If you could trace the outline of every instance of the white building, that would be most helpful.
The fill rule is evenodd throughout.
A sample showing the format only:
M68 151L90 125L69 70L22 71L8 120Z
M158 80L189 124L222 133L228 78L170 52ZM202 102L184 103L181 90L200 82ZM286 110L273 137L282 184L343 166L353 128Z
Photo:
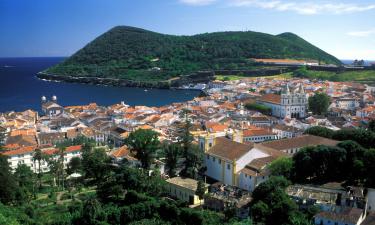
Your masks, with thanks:
M20 164L24 164L30 167L33 172L38 172L39 166L39 162L33 160L34 153L36 148L32 146L28 147L24 147L16 150L7 151L2 154L8 157L8 161L13 172ZM64 154L64 167L66 167L73 157L81 157L81 144L76 146L70 146L65 149ZM59 150L55 148L41 149L41 152L53 158L56 159L60 156L57 155ZM44 172L50 171L47 163L45 160L41 160L41 170Z
M295 88L292 92L287 84L283 91L281 95L273 94L266 94L261 97L258 101L259 103L267 106L272 109L272 115L279 118L305 118L306 116L307 104L308 106L307 96L305 92L302 84L300 84L298 88Z
M340 98L335 100L335 103L333 103L333 107L334 105L337 109L338 108L346 110L354 110L360 106L359 100L355 98Z
M206 173L207 176L228 185L236 186L249 191L253 191L256 186L267 179L268 177L260 172L263 167L258 170L254 170L254 174L247 174L247 171L253 169L251 163L258 162L255 160L272 157L272 160L280 156L285 155L281 152L277 151L252 143L244 144L242 143L242 137L236 137L235 134L233 139L239 141L237 142L225 137L216 137L209 135L199 137L200 148L205 152L205 164L207 168ZM252 180L256 181L254 184Z
M281 124L277 124L272 128L272 132L276 133L277 137L277 139L290 138L301 136L303 134L303 130L300 129L292 126L283 125Z

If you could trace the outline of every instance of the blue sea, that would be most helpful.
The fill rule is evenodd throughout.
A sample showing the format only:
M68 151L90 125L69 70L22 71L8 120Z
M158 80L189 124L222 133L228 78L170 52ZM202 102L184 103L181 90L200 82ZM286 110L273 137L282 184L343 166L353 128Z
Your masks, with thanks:
M56 95L60 104L64 106L75 105L81 105L96 102L97 104L106 106L124 101L126 104L133 105L161 106L177 102L181 102L193 99L195 96L199 95L199 91L187 90L146 89L142 88L120 87L101 86L82 84L55 82L41 80L36 77L37 73L64 60L65 59L60 57L48 58L0 58L0 112L13 111L20 111L28 109L40 110L40 100L42 96L50 97Z

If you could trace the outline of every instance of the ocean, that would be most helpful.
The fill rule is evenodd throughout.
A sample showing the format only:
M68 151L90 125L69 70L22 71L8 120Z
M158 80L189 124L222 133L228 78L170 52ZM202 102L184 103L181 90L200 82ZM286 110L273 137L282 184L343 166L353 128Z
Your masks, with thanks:
M55 82L41 80L36 77L37 73L64 60L62 57L49 57L47 58L42 57L38 58L0 58L0 112L13 111L21 111L31 109L40 111L41 107L41 97L45 96L49 98L56 94L59 103L63 106L80 105L88 104L94 102L100 105L106 106L124 101L128 105L162 106L177 102L182 102L190 100L199 95L200 91L188 90L147 89L142 88L101 86L82 84Z

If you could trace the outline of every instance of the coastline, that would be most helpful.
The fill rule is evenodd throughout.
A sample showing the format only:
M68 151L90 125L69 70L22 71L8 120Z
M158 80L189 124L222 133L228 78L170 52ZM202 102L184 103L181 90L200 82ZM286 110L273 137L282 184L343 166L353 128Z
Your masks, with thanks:
M39 79L50 81L58 82L77 83L95 85L111 86L128 87L150 88L169 89L171 88L171 84L169 81L149 82L135 81L120 79L112 78L90 77L80 77L64 75L59 75L49 74L42 72L40 72L35 76Z

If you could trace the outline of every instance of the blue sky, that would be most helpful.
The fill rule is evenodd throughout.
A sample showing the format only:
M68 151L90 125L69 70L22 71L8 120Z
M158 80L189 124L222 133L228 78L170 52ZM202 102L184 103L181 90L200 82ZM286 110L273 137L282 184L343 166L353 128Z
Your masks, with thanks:
M375 60L375 0L360 0L354 1L340 0L323 1L319 0L166 0L0 0L0 57L41 56L69 56L99 35L117 25L127 25L139 27L163 33L188 35L207 32L237 30L241 31L250 30L274 34L285 32L292 32L297 34L317 46L341 59L368 59Z

